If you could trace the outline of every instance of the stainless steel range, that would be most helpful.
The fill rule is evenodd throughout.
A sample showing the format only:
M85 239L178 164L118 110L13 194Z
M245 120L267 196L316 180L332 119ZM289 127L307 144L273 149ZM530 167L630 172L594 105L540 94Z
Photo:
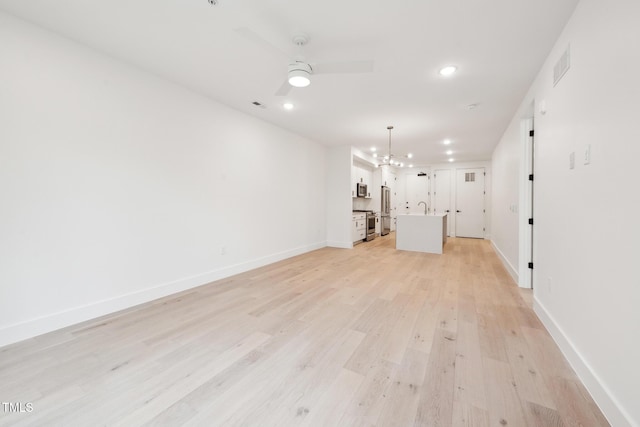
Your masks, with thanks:
M375 239L376 235L375 231L376 219L376 214L370 211L366 213L366 225L367 223L366 232L366 241L370 241L374 239Z

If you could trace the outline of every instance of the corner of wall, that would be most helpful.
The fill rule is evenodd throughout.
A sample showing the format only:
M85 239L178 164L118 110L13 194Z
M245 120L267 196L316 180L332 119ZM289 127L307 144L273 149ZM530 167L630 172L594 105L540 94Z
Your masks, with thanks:
M490 240L491 244L494 249L498 255L503 264L517 285L519 283L519 276L516 268L511 264L503 253L493 240ZM486 238L490 239L490 237Z
M586 359L576 347L560 326L534 293L534 302L533 307L534 311L545 327L583 384L612 426L621 427L626 426L631 427L635 425L630 416L625 410L607 386L595 372Z
M187 290L270 264L289 258L326 247L328 242L323 241L262 257L249 261L193 276L183 278L139 291L81 306L4 327L0 331L0 347L11 344L83 322L94 319Z

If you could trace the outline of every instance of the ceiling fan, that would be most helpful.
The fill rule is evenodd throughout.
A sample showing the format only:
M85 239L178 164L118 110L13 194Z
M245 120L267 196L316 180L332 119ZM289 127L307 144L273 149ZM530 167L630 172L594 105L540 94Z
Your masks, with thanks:
M291 39L298 51L294 58L284 49L279 48L250 29L245 27L234 29L238 34L268 50L279 57L287 58L289 62L287 72L286 80L276 92L275 96L284 96L288 94L292 87L305 87L310 84L312 75L325 74L341 74L368 73L373 71L374 60L368 60L322 63L311 63L306 60L303 54L303 48L309 41L309 37L305 34L297 34Z

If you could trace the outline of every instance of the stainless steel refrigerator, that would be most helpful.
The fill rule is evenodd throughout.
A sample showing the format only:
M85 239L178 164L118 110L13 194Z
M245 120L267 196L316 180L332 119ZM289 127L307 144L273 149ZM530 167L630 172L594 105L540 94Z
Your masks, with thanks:
M381 237L390 233L391 217L391 210L390 189L386 186L381 186L381 218L382 222L381 227Z

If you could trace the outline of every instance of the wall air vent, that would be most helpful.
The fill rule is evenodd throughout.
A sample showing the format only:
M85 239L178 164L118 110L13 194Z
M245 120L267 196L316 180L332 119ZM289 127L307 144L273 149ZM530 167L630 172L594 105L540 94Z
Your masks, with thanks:
M475 182L475 173L465 173L465 182Z
M563 53L558 61L554 67L554 88L570 68L570 46L567 46L567 49Z

